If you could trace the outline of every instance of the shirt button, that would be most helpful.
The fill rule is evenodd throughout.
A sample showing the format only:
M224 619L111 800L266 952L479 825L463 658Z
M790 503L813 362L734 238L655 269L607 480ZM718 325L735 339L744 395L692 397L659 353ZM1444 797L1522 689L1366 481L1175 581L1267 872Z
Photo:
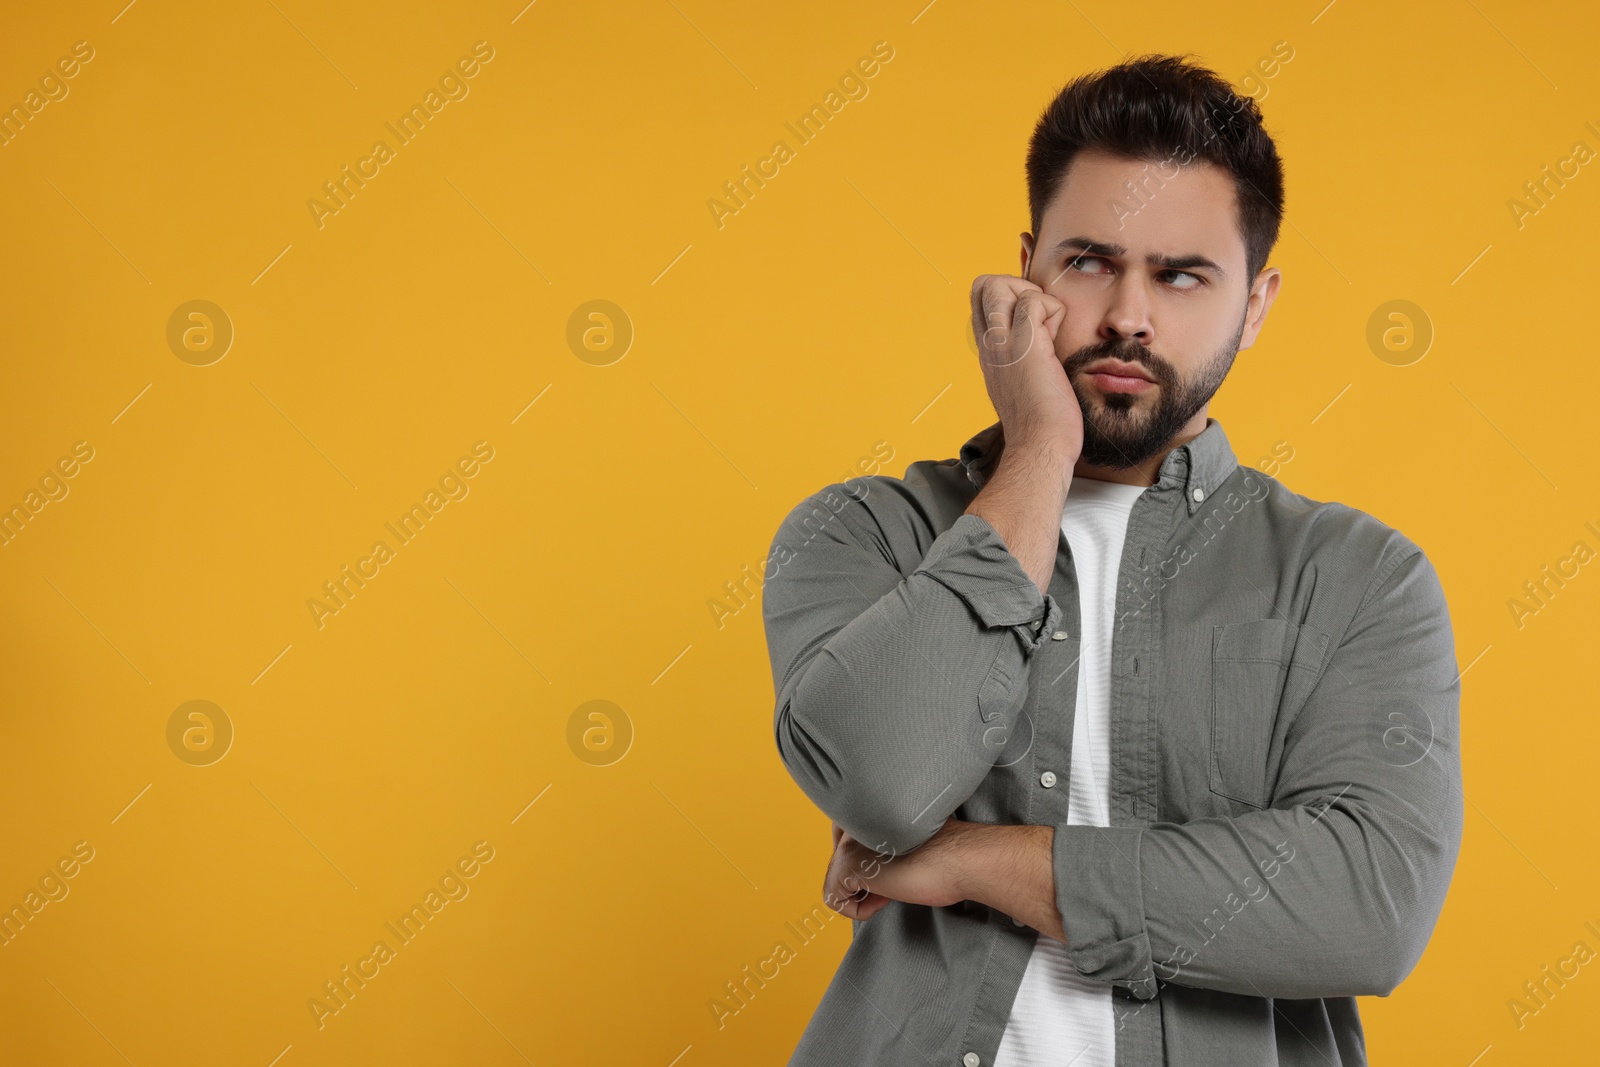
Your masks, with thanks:
M962 1059L963 1067L979 1067L980 1061L979 1055L973 1052L967 1052Z
M1192 492L1192 497L1196 502L1200 502L1204 500L1205 494L1204 489L1197 487Z
M1012 922L1014 926L1020 927L1024 925L1024 924L1021 920L1016 918L1012 918Z
M1057 775L1052 771L1047 770L1041 774L1040 779L1041 784L1046 788L1052 788L1057 782Z
M1055 641L1062 641L1068 639L1069 635L1066 631L1056 631L1051 635L1051 639Z

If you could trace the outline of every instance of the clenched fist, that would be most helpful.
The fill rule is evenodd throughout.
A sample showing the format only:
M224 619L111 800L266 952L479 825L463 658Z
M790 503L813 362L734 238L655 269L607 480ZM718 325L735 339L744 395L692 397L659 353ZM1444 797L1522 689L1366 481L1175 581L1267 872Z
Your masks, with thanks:
M972 286L973 327L988 392L1003 427L1007 450L1041 450L1069 471L1083 449L1082 409L1056 351L1055 341L1066 315L1066 305L1032 282L1011 275L981 275Z
M825 875L823 898L829 907L852 919L866 920L893 900L931 906L947 906L965 900L961 838L973 825L951 817L936 834L914 852L901 856L879 853L861 843L835 823L832 828L834 850Z

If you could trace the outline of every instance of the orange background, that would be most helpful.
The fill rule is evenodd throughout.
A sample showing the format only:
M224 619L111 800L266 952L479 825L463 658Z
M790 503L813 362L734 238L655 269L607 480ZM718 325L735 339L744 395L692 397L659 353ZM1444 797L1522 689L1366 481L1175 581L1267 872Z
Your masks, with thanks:
M1581 142L1600 150L1600 93L1591 5L1505 3L1214 5L760 5L706 2L321 5L292 0L226 5L110 1L19 8L0 37L0 102L20 102L79 40L94 54L0 151L7 243L1 319L0 508L21 505L80 440L94 452L1 550L1 905L19 903L82 841L93 854L0 952L0 1025L7 1062L79 1064L783 1063L850 940L840 920L803 945L786 929L819 904L829 825L790 782L771 741L772 684L754 595L719 619L709 604L760 567L781 516L887 441L892 475L917 458L946 458L992 418L966 326L972 277L1017 268L1026 140L1038 112L1067 78L1142 51L1192 52L1259 99L1287 164L1288 218L1272 261L1286 280L1259 344L1243 353L1213 407L1245 464L1292 449L1277 475L1299 493L1364 508L1425 546L1449 592L1462 667L1467 833L1453 888L1428 954L1399 992L1361 1003L1375 1062L1535 1064L1592 1056L1600 981L1588 965L1520 1027L1507 1004L1600 927L1600 864L1592 845L1597 565L1588 561L1520 627L1508 603L1600 526L1587 256L1600 238L1600 177L1588 163L1521 223L1507 203ZM491 853L419 934L319 1028L314 999L482 841ZM801 146L786 129L881 40L894 52L815 140ZM1378 358L1367 324L1389 300L1412 301L1435 333L1423 358ZM482 40L493 54L408 144L386 130ZM408 545L385 532L481 441L494 451ZM217 351L168 346L168 319L193 299L220 307L235 336ZM626 352L568 344L568 319L592 299L614 303L634 333ZM794 156L720 228L706 203L782 138ZM320 628L307 604L382 538L395 554ZM307 203L382 138L395 153L320 227ZM720 1028L708 1004L784 940L795 957ZM219 707L234 736L214 763L222 723L169 744L174 711L196 699ZM596 699L616 705L608 720L572 716Z

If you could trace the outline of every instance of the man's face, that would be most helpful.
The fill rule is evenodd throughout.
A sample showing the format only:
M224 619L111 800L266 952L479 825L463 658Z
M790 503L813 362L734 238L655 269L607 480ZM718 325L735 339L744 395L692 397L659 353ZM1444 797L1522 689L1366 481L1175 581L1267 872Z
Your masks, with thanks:
M1146 163L1086 150L1074 159L1067 178L1042 216L1039 235L1023 234L1023 276L1063 302L1067 311L1054 345L1079 400L1084 419L1083 461L1099 466L1123 470L1161 451L1176 435L1191 437L1205 428L1207 405L1226 375L1239 348L1251 346L1280 283L1277 269L1264 269L1257 279L1246 279L1246 251L1238 225L1236 196L1230 174L1211 163ZM1089 373L1107 360L1134 365L1120 368L1133 377Z

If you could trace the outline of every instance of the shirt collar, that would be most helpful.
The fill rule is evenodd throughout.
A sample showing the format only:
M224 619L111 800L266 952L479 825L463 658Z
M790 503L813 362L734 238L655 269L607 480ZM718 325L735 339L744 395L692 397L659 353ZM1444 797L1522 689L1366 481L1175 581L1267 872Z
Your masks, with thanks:
M1154 490L1181 490L1189 514L1193 515L1237 468L1237 460L1220 421L1208 416L1205 429L1193 439L1171 450L1162 462ZM973 485L980 490L1003 452L1004 440L1002 425L997 421L972 436L960 449L960 461Z

